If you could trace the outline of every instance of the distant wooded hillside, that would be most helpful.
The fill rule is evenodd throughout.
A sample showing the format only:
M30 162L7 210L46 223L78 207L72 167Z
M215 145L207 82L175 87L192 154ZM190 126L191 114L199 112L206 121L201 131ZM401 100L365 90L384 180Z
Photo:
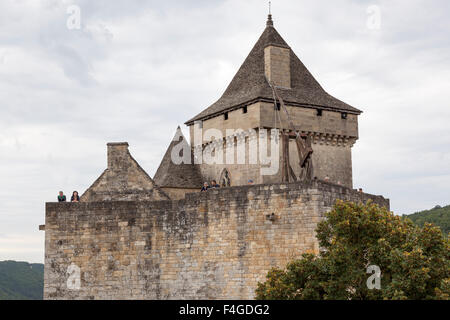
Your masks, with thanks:
M0 261L0 300L43 300L44 266L43 264L31 264L26 262L6 261Z
M450 231L450 205L442 207L438 206L434 207L433 209L417 212L413 214L407 215L403 215L410 219L419 226L423 226L425 222L432 223L435 225L440 227L444 234L448 235Z

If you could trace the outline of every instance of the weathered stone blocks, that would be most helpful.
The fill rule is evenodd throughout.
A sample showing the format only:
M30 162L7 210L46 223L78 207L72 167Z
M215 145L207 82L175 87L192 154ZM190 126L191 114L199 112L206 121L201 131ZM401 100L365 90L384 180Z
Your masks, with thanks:
M275 266L283 267L289 260L299 257L303 252L318 252L318 244L314 234L316 226L337 199L365 202L369 199L388 207L390 202L382 197L364 194L341 186L316 181L311 183L300 183L245 186L219 189L212 192L187 194L186 199L175 201L144 201L65 203L46 203L45 276L44 295L46 299L252 299L258 281L263 281L268 270ZM73 264L79 268L81 284L78 290L68 289L67 281L76 274L68 273L69 266Z

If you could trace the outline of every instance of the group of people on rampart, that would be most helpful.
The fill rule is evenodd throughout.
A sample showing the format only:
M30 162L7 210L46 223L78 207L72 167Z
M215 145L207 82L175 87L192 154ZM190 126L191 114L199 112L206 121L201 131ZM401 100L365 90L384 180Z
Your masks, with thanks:
M210 189L220 188L221 186L218 184L217 184L216 180L212 180L210 185L208 182L204 182L204 183L201 189L201 192L205 192ZM248 180L248 184L251 185L253 184L253 180Z
M79 202L80 200L80 199L79 195L77 191L73 191L70 202ZM58 196L57 197L58 202L65 202L67 201L66 197L63 192L64 191L60 191Z

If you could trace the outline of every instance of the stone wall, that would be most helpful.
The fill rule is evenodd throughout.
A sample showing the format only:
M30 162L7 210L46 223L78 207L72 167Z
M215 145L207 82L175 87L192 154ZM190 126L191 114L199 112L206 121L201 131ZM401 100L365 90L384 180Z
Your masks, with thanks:
M177 200L184 199L186 194L191 193L199 192L201 190L202 184L199 184L198 188L194 189L195 188L178 188L164 187L160 188L173 200Z
M243 132L243 134L234 139L234 143L231 146L226 143L220 144L214 151L222 154L221 160L209 165L207 161L198 166L200 172L204 181L210 182L212 180L216 180L220 185L222 175L225 169L229 171L231 182L231 186L239 186L246 185L249 179L253 180L257 184L263 184L263 178L261 175L261 165L258 157L258 140L257 135L249 135L248 132ZM233 159L231 161L227 160L227 152L231 151L233 155ZM251 160L251 148L254 149L253 156L256 154L255 158ZM205 154L205 148L201 151ZM212 144L205 147L209 148ZM269 145L269 152L270 150L270 143Z
M328 176L330 182L339 183L349 188L353 188L351 149L358 138L358 116L354 114L347 114L344 120L340 112L323 110L320 116L315 108L291 106L286 107L295 126L298 130L311 134L313 143L313 155L314 175L321 180ZM194 126L200 129L199 123L190 126L191 146L196 147L195 140L202 141L202 152L214 144L223 144L222 150L217 151L224 154L222 162L212 165L203 163L198 167L204 180L218 179L225 168L232 174L232 186L245 185L250 178L257 183L276 183L281 181L281 167L277 174L261 176L260 168L265 166L259 163L259 159L253 163L249 161L249 140L253 138L248 135L245 139L245 163L240 163L236 160L231 164L226 164L226 148L231 148L227 143L227 130L242 130L246 133L253 130L258 132L258 128L275 128L290 129L289 121L284 111L280 110L279 114L280 118L275 120L274 105L270 103L258 102L247 107L247 113L243 113L243 108L228 112L228 120L224 120L224 116L220 115L202 122L202 134L211 129L217 129L216 143L203 139L194 139ZM298 153L295 141L291 140L290 147L290 163L297 176L300 172ZM239 137L239 133L237 133L234 147L236 152L236 147ZM280 164L282 155L280 142L279 160ZM220 139L220 132L224 140Z
M222 133L222 137L227 137L227 130L236 130L240 129L244 130L260 128L274 128L291 129L288 118L283 110L279 110L278 115L274 112L274 104L265 102L257 102L247 106L247 113L243 113L243 108L239 108L228 112L228 118L226 121L223 114L197 123L189 126L190 134L190 145L195 147L196 143L194 139L194 127L197 126L196 130L202 129L205 132L211 129L216 129ZM342 119L341 112L332 111L322 108L322 113L319 117L317 113L317 108L311 107L303 107L287 105L286 107L292 121L297 129L302 131L315 133L317 138L328 137L340 137L354 140L358 140L358 115L348 113L346 119ZM209 140L199 138L203 143L207 143Z
M287 184L246 186L211 190L205 193L187 194L184 200L172 201L132 202L46 203L45 243L45 276L44 299L252 299L258 281L263 281L268 270L275 266L283 267L289 260L299 257L303 252L318 252L318 246L314 232L317 224L337 199L360 201L373 200L381 205L389 206L389 201L381 197L373 196L331 184L316 181L310 184L297 183ZM68 281L77 277L78 267L80 271L80 288L68 289Z
M194 129L198 131L201 129L204 133L213 130L218 130L224 139L227 136L229 131L234 131L239 129L244 130L252 129L260 127L260 118L261 120L260 109L261 103L257 102L247 106L247 112L244 113L244 107L227 112L228 116L226 121L223 114L217 116L197 123L189 126L190 138L190 146L196 146L199 140L203 143L211 142L210 137L201 136L203 137L194 137Z
M354 114L347 114L347 119L342 119L341 112L338 112L322 109L322 114L320 117L317 112L317 108L311 107L302 107L286 105L290 117L292 121L297 129L306 132L311 132L317 135L321 135L333 137L337 136L356 139L358 138L358 116ZM275 114L273 111L274 106L273 103L260 103L260 127L266 127L273 128L275 123L280 127L280 119L275 119ZM290 129L288 118L283 110L280 110L279 114L282 124L281 128L286 129Z
M279 183L282 179L281 175L282 153L282 143L278 144L278 157L271 158L271 165L263 165L257 157L254 162L250 161L250 146L256 150L259 150L259 142L257 136L247 135L243 138L237 138L232 146L226 143L218 143L219 147L215 147L215 152L222 154L219 161L212 164L204 163L198 166L199 171L204 181L210 181L213 179L219 181L224 169L230 171L231 181L231 186L238 186L247 184L248 180L251 179L257 184ZM325 138L326 139L314 138L312 146L314 152L312 157L314 172L314 176L323 181L327 176L330 182L343 185L350 188L353 188L352 173L352 156L351 149L353 144L352 140ZM289 155L290 163L297 177L300 175L301 170L299 160L298 152L295 140L291 139L289 146ZM227 164L227 150L234 150L234 160ZM268 168L272 167L276 170L274 174L262 174L261 168ZM270 137L267 140L267 155L272 154ZM238 155L242 157L242 162L238 162ZM253 152L258 157L259 151ZM206 147L213 148L211 144ZM205 154L205 148L201 151ZM243 148L239 148L242 143ZM199 157L199 153L195 154Z
M331 182L340 183L346 187L353 188L352 173L352 155L351 146L345 143L339 144L333 141L319 142L316 141L312 146L314 151L313 158L314 176L322 180L328 177ZM298 153L294 153L291 157L291 159L295 159L294 162L296 168L299 168ZM295 146L291 144L291 150L296 151Z

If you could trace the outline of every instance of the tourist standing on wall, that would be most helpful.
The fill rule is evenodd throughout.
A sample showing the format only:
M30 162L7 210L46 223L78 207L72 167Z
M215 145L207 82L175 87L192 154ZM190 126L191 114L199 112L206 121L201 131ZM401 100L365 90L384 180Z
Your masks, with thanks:
M216 180L212 180L211 183L210 189L211 188L220 188L220 186L221 185L217 184Z
M58 197L57 196L58 202L66 202L66 197L63 192L64 191L60 191Z
M80 200L80 198L77 191L74 191L71 198L71 202L79 202Z
M201 192L205 192L206 191L210 188L207 182L204 182L202 189L201 187Z

